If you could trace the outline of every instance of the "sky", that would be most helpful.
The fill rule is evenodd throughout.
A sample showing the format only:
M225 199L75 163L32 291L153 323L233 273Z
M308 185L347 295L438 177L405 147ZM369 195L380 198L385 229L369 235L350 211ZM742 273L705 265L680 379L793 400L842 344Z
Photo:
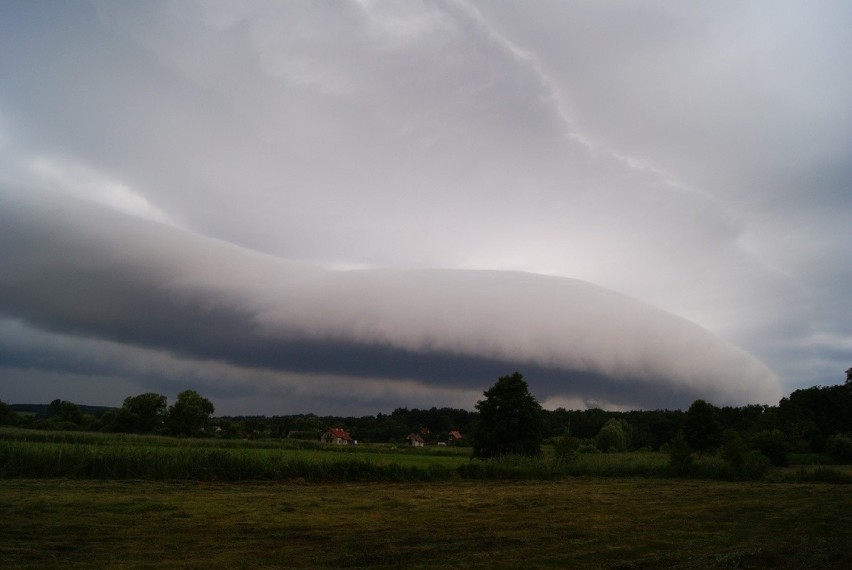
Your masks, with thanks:
M217 416L304 413L366 415L406 407L450 406L470 409L499 376L520 370L545 408L682 409L699 397L718 405L774 404L797 388L842 383L852 358L852 45L852 5L844 1L443 1L10 1L0 7L0 401L41 404L59 398L84 404L119 406L126 396L194 389L214 402Z

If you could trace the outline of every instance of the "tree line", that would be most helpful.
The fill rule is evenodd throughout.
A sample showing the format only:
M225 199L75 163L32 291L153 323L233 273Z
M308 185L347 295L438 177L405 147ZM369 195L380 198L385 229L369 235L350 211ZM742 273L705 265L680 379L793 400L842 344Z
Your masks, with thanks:
M201 435L208 426L215 408L211 401L191 389L179 393L173 405L167 406L167 396L154 393L145 393L125 398L121 408L82 406L66 400L56 399L46 406L20 405L10 406L0 401L0 425L16 425L27 428L62 430L77 430L182 436Z
M170 407L162 394L146 393L126 398L120 409L91 408L56 399L41 413L24 415L15 412L25 406L10 406L0 402L0 423L47 429L82 429L95 431L232 438L287 438L316 440L328 427L341 427L364 443L404 443L408 434L417 433L429 443L447 442L450 431L463 433L462 445L473 445L475 455L483 457L507 454L536 455L544 444L563 445L563 451L611 452L635 450L671 450L676 443L700 454L726 450L758 451L774 463L784 464L788 453L829 453L852 461L852 367L848 370L845 384L796 390L775 405L718 406L698 399L686 410L642 410L626 411L542 409L519 373L499 378L472 411L450 408L411 409L399 408L388 414L357 417L323 416L304 414L273 416L231 416L213 417L214 405L193 390L182 391Z

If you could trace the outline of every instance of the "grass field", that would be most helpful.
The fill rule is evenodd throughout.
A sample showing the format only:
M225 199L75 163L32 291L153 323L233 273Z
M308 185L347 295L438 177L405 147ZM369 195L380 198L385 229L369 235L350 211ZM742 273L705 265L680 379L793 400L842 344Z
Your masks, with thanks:
M495 568L852 568L852 467L802 464L769 472L762 481L725 481L724 462L711 456L698 458L693 479L672 479L662 453L583 454L568 462L556 461L549 447L540 459L470 460L469 448L397 448L387 445L341 447L294 441L245 441L22 430L0 428L0 568L347 568L352 567Z
M299 479L311 482L370 481L427 481L456 480L557 479L580 476L626 477L631 476L662 478L671 476L667 455L659 452L637 452L606 454L580 454L570 461L557 461L549 447L541 458L510 457L488 460L471 460L469 448L437 447L415 448L386 445L335 446L309 441L277 440L258 441L178 438L78 432L48 432L3 428L0 432L0 478L53 478L118 480L277 481ZM766 478L771 481L852 483L852 467L801 463L794 467L758 473L755 479ZM731 470L721 458L709 455L696 458L691 477L728 480L748 478Z
M0 480L0 568L352 568L357 567L490 568L851 568L852 564L852 502L847 485L788 484L579 477L560 481L450 481L419 483L198 483L188 482L41 480Z

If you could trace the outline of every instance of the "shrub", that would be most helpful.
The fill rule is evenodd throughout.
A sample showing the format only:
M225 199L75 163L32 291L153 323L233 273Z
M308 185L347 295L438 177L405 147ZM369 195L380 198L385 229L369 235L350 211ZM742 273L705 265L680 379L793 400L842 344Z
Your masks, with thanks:
M826 443L826 450L832 457L835 460L842 463L852 463L852 439L846 434L836 434L830 437L829 437Z
M741 472L746 462L748 451L746 444L737 432L729 431L724 434L725 442L719 452L722 457L735 473Z
M730 431L725 433L725 442L720 450L720 454L725 461L730 471L729 476L734 478L759 479L764 476L772 464L771 460L759 451L749 450L745 442L737 432Z
M554 453L556 461L563 463L575 461L577 460L579 453L581 444L579 439L571 437L566 434L566 435L554 443Z
M0 425L15 425L18 421L18 416L7 404L0 400Z
M581 440L579 445L578 452L582 454L598 454L601 452L596 445L593 440Z
M692 451L688 444L683 431L679 431L668 446L669 463L669 467L672 473L677 476L685 476L691 473L693 469L693 460Z
M746 454L745 460L738 474L742 478L757 480L763 478L772 466L771 460L758 451L754 450Z
M786 466L789 461L789 447L783 432L777 429L771 430L763 430L756 433L751 437L751 444L753 448L759 451L768 458L773 465L780 466Z

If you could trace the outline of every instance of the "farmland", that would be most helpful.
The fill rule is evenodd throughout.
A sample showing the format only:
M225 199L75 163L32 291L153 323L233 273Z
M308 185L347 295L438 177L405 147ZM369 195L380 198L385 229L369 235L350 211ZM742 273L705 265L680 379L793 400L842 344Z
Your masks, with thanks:
M99 567L183 568L236 567L672 567L676 568L847 567L852 563L852 535L849 467L797 466L773 470L759 481L724 481L724 465L713 457L699 458L693 479L672 479L665 455L657 452L582 454L567 462L559 461L548 447L541 459L470 460L468 448L441 447L413 448L385 445L329 446L307 441L252 441L4 429L0 430L0 566L12 568Z
M51 568L138 567L142 568L295 567L427 567L740 568L844 568L852 564L852 530L849 525L850 501L846 485L695 481L580 477L554 481L345 482L341 483L268 482L232 483L60 480L0 480L4 516L0 520L0 564L8 568Z

